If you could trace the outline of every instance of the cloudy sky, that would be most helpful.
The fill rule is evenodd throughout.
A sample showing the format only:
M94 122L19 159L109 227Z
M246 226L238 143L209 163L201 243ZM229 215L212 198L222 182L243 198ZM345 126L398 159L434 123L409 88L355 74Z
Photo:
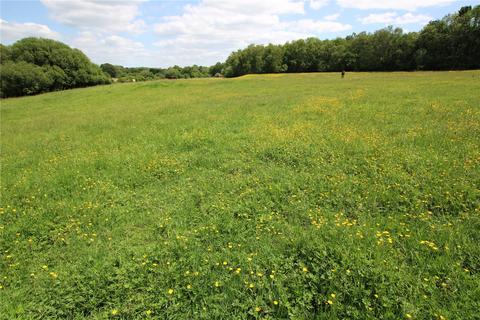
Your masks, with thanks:
M314 36L322 39L348 35L354 32L371 31L390 25L399 26L409 31L417 31L430 20L440 18L466 5L476 5L479 1L437 0L226 0L141 0L124 1L102 0L1 0L0 23L2 44L10 44L23 37L34 36L57 39L82 50L97 64L106 62L128 66L164 67L174 65L211 65L218 61L224 61L230 52L251 44L283 43L290 40Z

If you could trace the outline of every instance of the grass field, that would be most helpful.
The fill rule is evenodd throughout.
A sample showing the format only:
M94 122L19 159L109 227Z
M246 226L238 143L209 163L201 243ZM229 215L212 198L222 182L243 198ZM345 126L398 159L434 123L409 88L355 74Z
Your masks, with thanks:
M164 81L94 87L1 101L0 319L79 318L234 319L479 319L480 301L480 71L424 73L349 73L343 81L339 74L253 75L235 79L219 79Z

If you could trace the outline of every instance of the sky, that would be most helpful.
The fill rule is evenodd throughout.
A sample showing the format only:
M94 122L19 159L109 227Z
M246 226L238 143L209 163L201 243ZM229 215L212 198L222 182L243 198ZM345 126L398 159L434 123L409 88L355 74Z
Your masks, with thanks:
M134 0L128 1L106 0L0 0L0 42L7 45L25 37L32 36L56 39L81 50L96 64L109 63L126 66L166 67L176 65L184 66L196 64L209 66L226 59L231 52L253 44L278 44L297 39L311 37L330 39L364 31L373 31L390 25L402 27L406 31L418 31L431 20L439 19L465 5L478 5L479 1L441 0L229 0Z

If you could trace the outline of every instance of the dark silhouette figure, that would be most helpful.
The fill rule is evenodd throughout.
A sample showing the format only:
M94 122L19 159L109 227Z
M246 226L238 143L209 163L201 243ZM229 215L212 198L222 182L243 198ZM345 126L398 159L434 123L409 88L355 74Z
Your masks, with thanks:
M345 73L344 69L341 73L341 78L343 79L345 77Z

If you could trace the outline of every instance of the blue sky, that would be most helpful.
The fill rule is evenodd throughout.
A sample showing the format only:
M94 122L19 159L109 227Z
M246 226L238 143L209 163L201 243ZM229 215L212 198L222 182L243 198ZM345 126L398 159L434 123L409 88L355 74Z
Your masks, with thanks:
M141 0L123 1L101 0L1 0L1 33L1 43L10 44L23 37L36 36L57 39L82 50L96 63L109 63L132 66L164 67L174 65L211 65L218 61L224 61L231 51L244 47L251 43L259 44L278 43L313 36L323 39L345 36L354 32L371 31L390 25L399 26L408 31L418 31L429 21L457 11L462 6L480 4L473 1L439 0L385 0L381 1L365 0L200 0L194 1L172 0Z

